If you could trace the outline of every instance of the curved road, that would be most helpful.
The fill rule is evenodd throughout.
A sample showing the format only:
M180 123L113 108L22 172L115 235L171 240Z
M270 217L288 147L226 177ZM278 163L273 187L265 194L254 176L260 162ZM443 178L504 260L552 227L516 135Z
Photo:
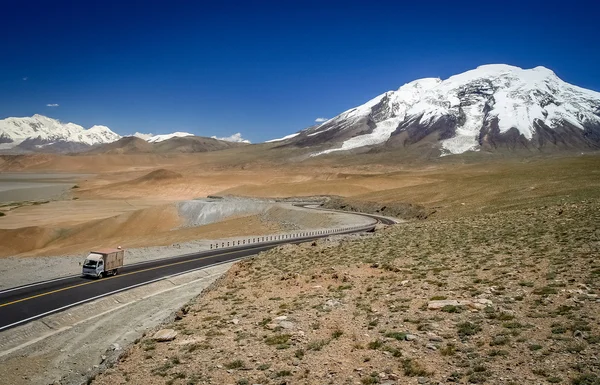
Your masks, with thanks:
M267 242L224 249L211 250L132 265L126 265L120 269L119 275L101 279L87 278L79 276L68 277L31 284L0 291L0 331L8 329L65 309L109 295L163 279L218 264L233 261L254 255L282 244L291 243L300 243L330 235L318 235L301 238ZM370 214L352 213L358 215L367 216L385 224L391 224L398 223L391 219ZM346 234L371 230L375 227L375 223L358 229L336 233Z

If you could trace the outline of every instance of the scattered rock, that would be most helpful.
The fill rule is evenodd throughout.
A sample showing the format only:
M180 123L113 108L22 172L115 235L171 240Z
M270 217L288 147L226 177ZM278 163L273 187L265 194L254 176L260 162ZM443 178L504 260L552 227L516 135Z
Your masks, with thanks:
M483 309L487 306L489 306L493 304L491 300L483 298L478 298L471 300L437 300L429 301L427 308L429 310L440 310L446 306L467 307L479 310Z
M162 329L157 332L156 332L152 338L153 340L161 342L170 341L174 340L177 334L176 330L170 329Z
M292 338L297 341L302 339L305 338L305 334L304 332L300 330L301 331L297 331L293 334Z
M343 304L339 301L335 299L330 299L326 301L325 306L325 307L329 307L333 308L341 305Z
M408 341L412 341L417 339L418 337L416 335L412 334L406 334L405 336L405 340Z
M293 322L287 321L281 321L279 324L279 326L285 329L293 329L295 328L295 324Z
M193 337L195 338L191 338L179 341L175 344L182 346L198 343L207 341L205 337Z

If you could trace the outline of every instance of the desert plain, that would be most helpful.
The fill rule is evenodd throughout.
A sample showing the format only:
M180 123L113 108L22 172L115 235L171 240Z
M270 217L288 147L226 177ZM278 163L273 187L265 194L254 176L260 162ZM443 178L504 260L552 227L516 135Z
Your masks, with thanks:
M378 213L403 219L403 223L360 236L338 236L297 246L283 246L236 264L202 294L198 293L161 327L178 331L175 340L157 343L151 328L121 351L114 363L80 373L77 381L98 384L339 384L536 383L600 384L600 306L600 157L595 153L525 156L488 156L484 154L444 157L432 160L407 159L381 153L302 158L302 154L278 151L272 144L197 154L169 154L21 155L0 157L2 178L37 178L36 194L7 195L0 208L0 280L16 285L28 275L41 279L52 278L31 273L53 263L50 275L70 274L77 259L93 248L118 245L128 250L144 250L131 256L137 260L181 253L208 240L326 227L341 223L339 218L326 213L308 213L283 206L288 198L326 200L331 208ZM186 209L190 203L223 197L238 205L254 205L260 209L228 211L208 221L193 221ZM13 369L24 362L12 360L4 365L5 379L31 384ZM59 189L46 179L62 174ZM101 357L87 357L90 369ZM74 376L64 376L62 383L75 383Z

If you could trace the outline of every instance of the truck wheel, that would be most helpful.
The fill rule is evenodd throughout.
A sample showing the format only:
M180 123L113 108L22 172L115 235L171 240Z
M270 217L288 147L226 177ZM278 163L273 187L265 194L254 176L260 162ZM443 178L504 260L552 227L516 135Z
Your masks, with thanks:
M115 269L113 273L113 275L118 275L118 269Z
M103 273L101 272L97 274L97 278L100 279L103 277Z

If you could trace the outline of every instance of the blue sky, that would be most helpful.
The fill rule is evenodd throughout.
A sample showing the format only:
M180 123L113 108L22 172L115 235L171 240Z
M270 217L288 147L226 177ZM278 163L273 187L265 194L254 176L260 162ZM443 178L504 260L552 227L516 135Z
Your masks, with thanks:
M254 143L292 133L313 124L317 117L330 117L417 78L450 76L484 64L505 63L527 68L544 65L568 82L600 92L600 46L597 16L600 12L600 1L429 1L417 2L389 1L209 1L32 1L3 0L3 17L0 26L0 118L41 114L84 125L104 124L122 135L137 131L159 133L186 131L205 136L226 136L239 132Z

